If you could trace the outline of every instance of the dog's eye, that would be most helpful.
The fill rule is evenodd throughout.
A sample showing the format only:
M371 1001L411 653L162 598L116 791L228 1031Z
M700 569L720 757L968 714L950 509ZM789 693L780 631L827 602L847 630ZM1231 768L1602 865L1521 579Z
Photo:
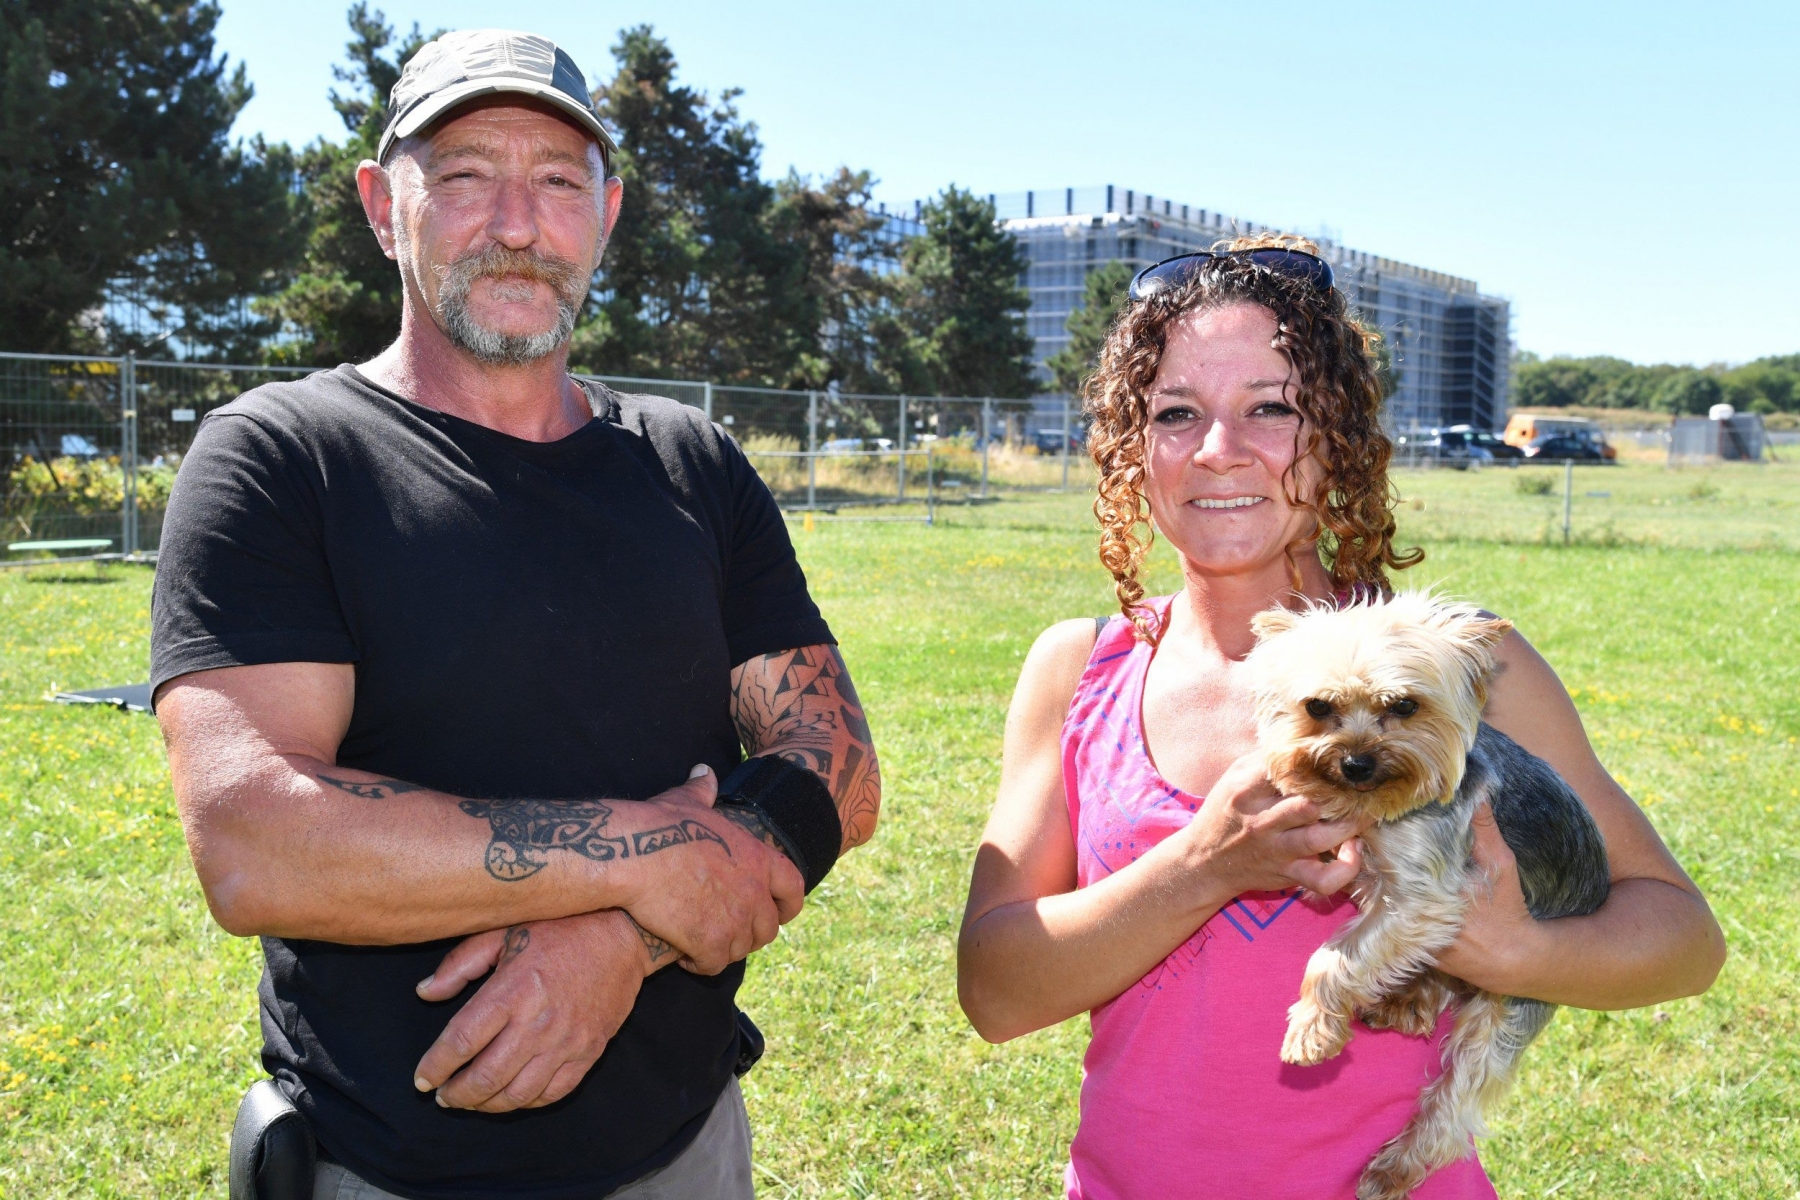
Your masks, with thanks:
M1333 709L1329 702L1317 698L1306 701L1305 706L1306 712L1315 719L1324 719L1332 715Z
M1403 718L1413 715L1419 707L1416 701L1409 699L1401 699L1391 705L1389 711L1395 715Z

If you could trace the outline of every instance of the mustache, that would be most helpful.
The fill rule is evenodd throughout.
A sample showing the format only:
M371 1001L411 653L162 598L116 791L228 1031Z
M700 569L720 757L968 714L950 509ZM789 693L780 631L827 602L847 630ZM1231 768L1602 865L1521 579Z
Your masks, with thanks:
M482 249L463 255L441 269L446 296L464 299L476 280L515 281L528 285L542 283L549 285L564 302L579 305L585 297L592 274L568 259L531 250L516 250L497 244L490 244Z

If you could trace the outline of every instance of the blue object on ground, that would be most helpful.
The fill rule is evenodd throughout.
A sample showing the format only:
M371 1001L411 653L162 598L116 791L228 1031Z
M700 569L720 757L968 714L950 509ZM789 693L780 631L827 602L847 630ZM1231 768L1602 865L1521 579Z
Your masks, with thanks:
M151 709L151 689L149 683L142 683L71 692L59 692L54 695L53 702L67 704L107 704L124 711L149 713Z

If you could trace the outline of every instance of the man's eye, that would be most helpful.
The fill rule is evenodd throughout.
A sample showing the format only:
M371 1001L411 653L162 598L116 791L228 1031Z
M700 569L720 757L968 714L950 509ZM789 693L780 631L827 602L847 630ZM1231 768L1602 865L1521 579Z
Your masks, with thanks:
M1389 709L1391 713L1402 718L1411 716L1417 711L1419 706L1416 701L1404 698L1394 702Z
M1305 711L1315 719L1323 720L1331 716L1334 710L1330 703L1322 699L1313 698L1305 702Z

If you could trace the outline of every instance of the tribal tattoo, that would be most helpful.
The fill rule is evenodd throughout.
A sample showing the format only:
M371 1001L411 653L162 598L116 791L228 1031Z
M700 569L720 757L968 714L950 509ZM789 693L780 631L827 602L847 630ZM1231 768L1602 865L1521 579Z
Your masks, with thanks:
M341 780L318 773L315 777L322 782L363 799L383 799L415 791L429 790L425 786L392 779L386 779L370 782L360 782Z
M785 849L770 831L759 813L753 809L734 804L721 806L713 810L720 816L738 825L767 845L784 853Z
M697 820L683 820L677 824L632 834L633 847L639 856L646 856L674 846L704 841L714 842L730 855L730 848L727 842L715 832Z
M677 953L673 945L649 932L627 912L626 915L649 955L653 965L658 966L675 958Z
M506 933L501 952L496 963L496 970L521 954L529 947L531 939L529 927L521 925L509 928Z
M742 744L749 755L774 754L818 774L826 782L837 805L847 847L859 845L871 836L879 808L880 776L870 731L859 699L836 646L820 645L772 653L746 662L732 673L732 712Z
M462 800L459 807L470 816L488 820L493 834L484 858L488 872L495 879L509 882L529 878L548 864L547 851L567 849L597 862L629 857L629 843L625 837L608 837L602 832L612 815L611 805L597 801L552 801L522 799L514 800Z

